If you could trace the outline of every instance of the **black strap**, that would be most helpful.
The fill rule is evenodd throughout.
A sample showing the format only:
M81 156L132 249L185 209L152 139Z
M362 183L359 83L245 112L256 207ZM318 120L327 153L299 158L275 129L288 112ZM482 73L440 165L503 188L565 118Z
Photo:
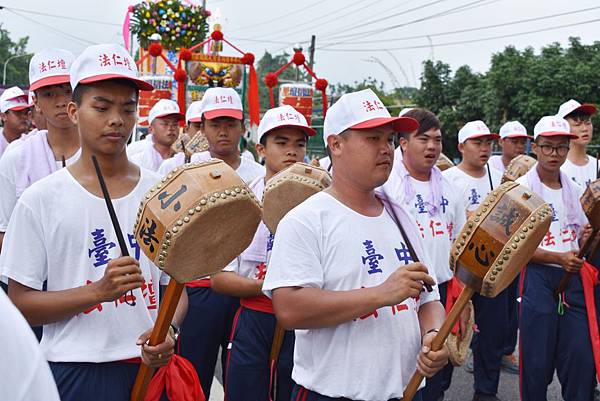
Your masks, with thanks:
M494 189L491 174L489 163L486 163L488 175L490 187L491 191L495 190Z

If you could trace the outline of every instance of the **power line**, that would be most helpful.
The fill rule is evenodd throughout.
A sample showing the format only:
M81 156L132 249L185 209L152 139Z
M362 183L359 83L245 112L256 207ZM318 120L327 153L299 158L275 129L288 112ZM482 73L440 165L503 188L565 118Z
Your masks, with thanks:
M418 18L410 21L392 26L377 29L368 31L364 31L352 34L344 35L339 35L332 38L334 40L345 38L350 38L362 35L370 34L374 34L396 29L420 22L448 15L449 12L456 11L463 11L464 8L475 4L483 2L487 0L476 0L469 3L459 6L437 13L423 17ZM341 44L346 42L351 39L349 39L330 44L330 45L334 45Z
M80 18L54 14L45 13L32 10L21 9L12 7L0 6L0 9L5 8L3 9L14 11L18 11L24 13L62 19L83 22L92 23L110 26L115 26L119 27L122 25L118 24L95 20Z
M245 29L249 28L253 28L259 26L263 26L266 24L271 23L275 20L281 19L298 13L306 11L308 9L321 4L328 0L317 0L301 8L290 11L282 15L273 17L273 16L263 21L244 26L238 28L234 30L231 30L231 32L238 32Z
M540 17L535 17L531 18L484 26L442 32L393 38L385 39L377 39L361 41L348 42L345 44L365 44L392 41L400 41L430 37L443 36L461 33L464 33L490 29L507 26L537 21L569 15L600 9L600 6L599 6L559 13ZM328 44L323 45L327 46Z
M583 25L600 22L600 18L599 18L573 23L526 31L515 33L482 38L458 41L439 43L434 45L437 47L449 46L472 43L519 36L550 31L570 27ZM324 51L347 52L363 52L384 51L405 50L427 48L431 46L428 44L426 45L421 45L401 47L391 48L347 49L323 48Z
M6 10L18 16L35 24L40 25L50 30L60 34L71 39L79 42L82 44L92 45L98 43L87 40L83 38L78 37L54 27L41 22L35 20L31 18L21 14L11 9L6 8Z

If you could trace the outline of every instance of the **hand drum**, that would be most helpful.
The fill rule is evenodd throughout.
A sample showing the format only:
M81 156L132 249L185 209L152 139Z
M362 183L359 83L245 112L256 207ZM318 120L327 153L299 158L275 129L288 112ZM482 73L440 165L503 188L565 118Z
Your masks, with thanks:
M503 174L501 182L502 183L509 181L515 181L519 178L524 175L535 165L537 161L532 157L525 155L519 155L514 158L510 162Z
M267 181L263 197L263 221L272 233L275 233L278 223L285 215L289 211L301 203L309 197L327 187L331 184L331 177L328 172L318 167L303 163L295 163L286 169L281 171L277 174Z
M450 168L454 166L454 164L451 159L450 159L445 155L442 152L436 162L436 166L442 171L443 171Z

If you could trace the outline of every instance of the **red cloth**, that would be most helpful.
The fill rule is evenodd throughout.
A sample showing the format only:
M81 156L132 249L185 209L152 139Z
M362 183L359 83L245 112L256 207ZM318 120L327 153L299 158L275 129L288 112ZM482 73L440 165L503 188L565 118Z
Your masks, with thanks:
M191 288L207 288L211 287L211 284L210 279L198 279L200 280L196 280L186 283L186 287Z
M273 305L271 299L263 295L255 297L243 298L240 299L240 305L244 307L252 310L261 312L266 313L274 314Z
M248 98L249 116L250 124L258 127L260 120L260 110L259 98L258 81L257 74L253 64L250 64L249 69L248 94L247 93Z
M150 383L145 397L145 401L159 401L165 387L167 396L170 401L206 401L198 376L193 366L189 361L182 357L174 354L167 365L160 368L153 377Z
M582 283L588 320L588 324L591 342L597 377L600 382L600 337L595 303L594 290L594 286L600 284L598 277L598 272L595 267L585 261L580 272Z
M459 297L464 287L462 283L454 276L449 282L447 286L447 291L445 307L446 315L448 315L454 304ZM452 334L457 334L459 330L459 321L457 321L451 330Z

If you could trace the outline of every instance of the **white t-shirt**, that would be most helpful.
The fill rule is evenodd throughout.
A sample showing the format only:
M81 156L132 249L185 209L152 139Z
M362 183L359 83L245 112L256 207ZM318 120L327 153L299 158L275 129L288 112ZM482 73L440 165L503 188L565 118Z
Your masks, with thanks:
M463 226L466 218L462 203L456 197L456 191L446 179L442 176L442 198L436 214L432 217L429 212L430 183L419 181L410 176L409 179L415 193L412 199L406 199L402 184L402 177L393 171L389 179L384 185L385 191L396 198L415 219L425 247L428 251L431 264L428 268L438 284L446 282L452 278L453 274L449 264L449 258L452 242Z
M2 156L9 144L8 140L5 137L3 131L3 127L0 127L0 157L2 157Z
M384 209L380 216L369 217L356 213L325 192L319 192L289 212L279 223L263 289L268 296L273 289L284 287L310 287L333 291L345 291L377 286L383 282L397 269L412 262L403 239L392 217ZM419 302L412 298L392 307L383 307L355 320L332 327L295 331L296 337L292 378L297 383L308 389L330 397L345 397L355 400L386 401L391 398L401 398L405 387L416 368L416 359L422 343L417 312L418 306L440 298L436 287L432 293L423 292Z
M588 162L584 166L580 166L576 165L567 159L563 165L561 166L561 170L566 173L568 177L569 177L581 187L586 187L592 182L596 180L597 174L597 161L595 157L588 155Z
M23 141L20 145L10 147L0 160L0 232L5 232L7 228L10 218L18 198L16 189L17 177L19 173L23 169L22 156L22 147ZM74 155L64 161L67 166L71 165L79 159L81 153L79 149ZM57 170L62 169L62 161L55 161ZM39 132L39 135L47 135L47 131L44 130Z
M164 160L162 156L156 149L151 141L147 141L145 148L143 150L132 155L128 155L129 160L133 162L139 166L152 171L157 172Z
M261 221L254 236L252 242L247 249L223 269L224 271L233 272L243 277L254 279L264 279L266 273L267 251L267 244L271 235L265 224ZM248 185L258 199L262 199L265 185L264 176L260 176Z
M264 176L266 172L265 167L248 158L240 157L240 164L235 171L245 183L249 183L261 175ZM184 164L184 159L183 155L178 153L173 157L164 161L158 170L158 173L163 176L167 174L174 168ZM212 157L209 151L200 152L192 154L190 161L193 163L211 160Z
M538 247L547 251L560 252L565 252L571 250L579 249L578 240L578 233L575 227L566 226L566 211L562 196L562 189L551 189L542 183L543 194L542 197L553 209L553 215L551 224L549 230ZM529 188L530 186L526 176L518 178L516 182ZM583 189L579 186L575 185L579 199L583 193ZM582 218L585 218L583 210L581 210ZM581 209L580 203L577 202L578 207Z
M33 136L40 132L44 132L47 130L39 130L36 128L31 131L27 133L21 135L21 137L9 143L4 152L5 154L13 148L21 145L24 141L26 139L31 136ZM2 156L0 154L0 160Z
M59 401L60 399L54 379L47 362L34 335L26 321L17 309L10 301L3 291L0 291L0 342L2 346L2 361L0 365L0 386L3 400L20 401L40 400Z
M452 186L456 194L457 200L463 204L462 210L471 211L475 210L491 190L490 184L490 180L486 167L486 174L479 178L473 177L462 170L457 165L442 172L443 175ZM492 184L494 189L500 185L502 173L492 167L489 169L492 179Z
M246 149L241 153L241 157L246 158L250 160L255 161L254 155L247 149Z
M321 168L328 171L331 165L331 161L329 156L327 156L320 159L319 160L319 164Z
M502 155L492 155L488 161L489 165L497 170L503 173L506 168L503 163L502 159Z
M126 148L126 150L128 157L130 157L136 154L144 151L145 147L148 143L153 143L152 138L152 134L149 134L142 140L135 141L130 143Z
M120 255L118 242L103 198L94 196L81 186L66 168L61 170L37 182L27 189L17 203L4 240L0 261L0 266L7 277L33 289L42 290L43 281L47 280L47 291L59 291L82 286L102 279L109 260ZM115 301L105 302L65 320L44 325L41 346L48 361L59 362L104 362L121 360L139 356L141 351L135 343L140 334L152 327L157 315L159 284L169 280L141 251L132 232L140 202L147 191L159 178L155 173L141 169L141 176L135 188L126 196L113 200L114 208L127 242L130 254L139 261L145 281L144 286L133 291L134 301L126 295Z

